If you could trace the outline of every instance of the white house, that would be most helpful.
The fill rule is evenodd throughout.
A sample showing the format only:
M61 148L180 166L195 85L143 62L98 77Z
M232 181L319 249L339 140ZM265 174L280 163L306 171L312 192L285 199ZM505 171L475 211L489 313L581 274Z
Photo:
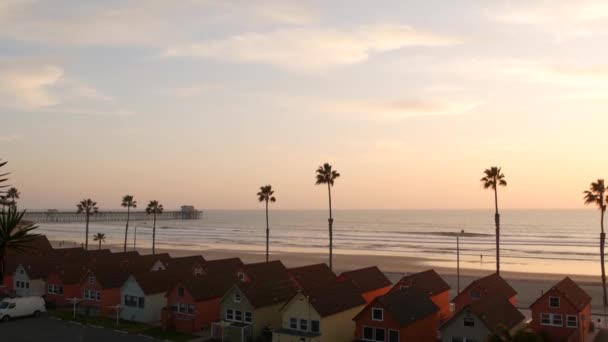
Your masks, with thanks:
M130 275L121 288L121 301L122 309L120 315L122 319L146 323L153 323L160 322L162 309L167 305L166 293L169 287L180 280L184 272L180 272L165 270L160 270Z
M37 263L24 263L18 265L14 273L13 278L15 294L18 296L43 296L46 292L46 285L45 274L48 270L47 268Z

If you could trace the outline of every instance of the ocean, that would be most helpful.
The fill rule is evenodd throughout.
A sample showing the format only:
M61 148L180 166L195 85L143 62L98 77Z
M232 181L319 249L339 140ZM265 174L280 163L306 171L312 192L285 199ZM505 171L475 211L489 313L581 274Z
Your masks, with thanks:
M460 238L461 268L492 270L495 266L495 232L493 210L335 210L334 215L334 253L341 254L412 257L429 266L455 267L456 241L455 234L464 229L465 235ZM524 210L506 209L501 211L501 269L507 271L599 275L599 211L590 208L581 210ZM157 221L157 247L190 250L220 249L263 253L265 249L265 215L263 210L206 210L201 220ZM270 210L270 251L327 254L328 234L326 210ZM40 224L39 232L49 235L50 240L83 241L84 223L72 224ZM122 245L124 237L124 222L91 223L89 234L106 233L107 243ZM151 247L152 221L131 221L129 233L129 247L133 246L134 231L137 226L137 247Z

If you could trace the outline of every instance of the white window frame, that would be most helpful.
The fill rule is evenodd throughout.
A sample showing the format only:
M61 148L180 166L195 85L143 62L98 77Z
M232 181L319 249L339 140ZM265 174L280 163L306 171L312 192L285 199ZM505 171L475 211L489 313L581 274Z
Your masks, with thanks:
M562 314L545 313L541 313L540 320L540 325L544 326L563 327L564 327L564 318ZM550 320L550 323L543 323L542 318L543 315L548 315ZM561 324L555 324L554 322L556 317L560 316L558 317L560 317Z
M551 326L552 318L550 313L541 313L540 316L540 325L549 326ZM547 316L548 323L544 323L543 320L543 316Z
M90 284L94 284L95 282L95 277L93 276L89 276L88 279L88 283Z
M252 323L252 316L253 318L252 312L248 311L246 311L243 316L244 320L243 319L244 323Z
M227 308L226 311L225 320L228 321L234 321L234 310L230 308Z
M561 300L560 297L556 296L549 296L549 307L552 308L560 308L561 304ZM557 306L553 306L551 303L551 299L557 299L558 304Z
M240 303L241 301L241 297L240 293L236 292L237 293L234 293L233 299L234 303Z
M362 340L367 341L375 341L375 328L373 327L367 326L363 326L362 329ZM366 339L365 334L365 328L373 330L372 331L372 338L370 339Z
M245 276L244 272L237 272L237 277L239 281L243 281L245 280Z
M400 332L399 330L389 329L388 332L388 342L390 342L390 336L391 332L396 332L397 334L397 341L400 341Z
M101 293L100 291L96 291L96 295L95 300L97 301L101 301Z
M465 327L469 327L474 328L475 326L475 319L472 317L465 317L467 316L463 317L463 326ZM466 321L470 321L473 324L467 326Z
M374 330L374 341L379 342L386 342L387 334L387 329L380 327L375 327ZM384 339L382 340L378 340L377 337L376 333L378 330L382 330L384 334Z
M289 320L289 328L293 330L297 330L299 326L299 324L298 319L294 317L290 317ZM294 323L296 324L291 324Z
M240 310L234 310L234 320L237 322L242 322L243 320L243 312ZM237 317L237 313L239 313L240 319Z
M372 321L379 321L381 322L385 320L383 320L384 314L383 308L373 307L372 307L371 311L371 315ZM380 319L376 319L374 313L377 309L381 314L381 318Z
M317 333L320 332L320 320L310 320L310 331L313 332ZM313 322L317 322L318 328L318 330L314 331L312 327L313 327Z
M569 328L578 328L578 316L576 315L566 315L566 327ZM570 325L569 320L569 318L574 318L574 325Z
M304 331L308 331L309 326L308 321L307 319L301 319L303 318L299 319L299 330Z

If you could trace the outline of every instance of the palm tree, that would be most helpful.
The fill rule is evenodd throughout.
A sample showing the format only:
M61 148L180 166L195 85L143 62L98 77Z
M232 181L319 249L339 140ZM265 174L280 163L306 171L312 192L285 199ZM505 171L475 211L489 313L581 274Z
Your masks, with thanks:
M271 185L268 185L260 187L260 192L257 193L258 198L259 202L265 202L266 212L266 262L270 261L269 260L269 227L268 206L269 202L276 202L276 198L273 196L274 192Z
M88 250L88 239L90 215L94 214L98 212L97 202L92 201L89 197L89 199L84 199L79 203L77 205L77 213L85 213L86 221L86 226L85 235L86 233L85 242L85 250Z
M601 273L604 306L608 305L608 300L606 290L606 278L604 260L605 237L604 226L604 216L606 209L606 201L608 201L608 197L605 198L606 188L603 179L598 179L597 181L590 184L589 190L583 192L584 196L585 205L596 205L600 210L601 216L600 225L601 229L600 238L600 251Z
M155 254L155 240L156 220L157 214L159 215L163 213L164 209L162 205L156 200L152 200L154 201L150 201L145 211L146 211L147 214L152 214L153 216L153 235L152 250L152 254Z
M496 273L500 275L500 216L498 210L498 197L497 192L499 186L508 186L504 175L501 171L501 167L492 166L491 168L484 170L484 177L482 177L480 181L483 183L484 189L490 189L494 190L495 204L495 215L496 237Z
M7 195L6 196L7 202L10 198L9 205L14 206L16 206L16 200L19 199L20 199L20 193L17 188L13 187L12 187L7 191Z
M93 238L94 241L98 241L99 245L99 251L101 248L101 244L104 243L106 238L104 233L96 233Z
M127 218L125 230L124 243L124 252L126 252L127 246L127 240L129 224L130 216L130 208L136 208L137 206L137 201L135 201L133 196L131 195L124 195L122 199L122 206L127 208Z
M331 193L331 188L334 184L334 182L340 175L337 171L333 170L331 164L325 163L317 168L316 173L316 185L327 184L328 189L329 203L329 217L328 221L329 235L329 268L333 270L333 225L332 208Z
M4 211L4 207L5 207L7 203L6 196L5 197L6 192L4 189L10 185L3 184L5 185L1 184L4 183L9 179L7 178L3 178L9 175L9 173L3 173L1 174L0 175L0 205L2 205L2 212ZM0 168L6 165L8 161L4 161L0 160Z
M11 206L3 215L0 215L0 282L2 284L6 262L7 251L10 250L21 252L26 251L30 248L29 243L40 235L32 233L32 231L38 228L31 223L25 223L21 221L26 211L18 212L16 208Z

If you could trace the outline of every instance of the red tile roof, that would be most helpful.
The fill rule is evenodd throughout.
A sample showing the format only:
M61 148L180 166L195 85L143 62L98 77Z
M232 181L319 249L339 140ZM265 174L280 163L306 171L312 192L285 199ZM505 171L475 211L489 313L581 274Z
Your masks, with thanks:
M225 259L208 260L204 263L203 268L207 274L226 273L234 273L240 268L244 265L240 258L229 258Z
M425 293L413 287L397 291L391 292L375 299L362 311L352 320L357 320L359 316L368 311L368 308L380 306L386 310L388 315L399 324L400 327L404 327L412 323L435 314L440 310Z
M186 276L179 282L177 286L183 286L197 302L210 299L223 297L226 293L238 280L234 274L228 273L217 274L198 276Z
M569 277L566 277L551 288L554 289L558 292L579 311L585 308L591 301L591 297L577 284ZM530 307L534 306L539 300L550 294L547 291L543 296L539 297Z
M286 268L281 261L277 260L276 261L264 262L248 264L244 265L243 269L252 282L270 282L286 280L290 279Z
M405 276L398 282L394 286L390 291L401 290L401 288L415 287L431 296L433 296L450 290L450 287L433 269Z
M480 288L481 292L489 295L494 298L503 298L508 299L516 295L517 293L505 280L496 273L494 273L485 277L475 280L470 284L460 293L468 295L470 291L474 286L478 286Z
M138 274L132 275L141 289L146 295L150 294L163 293L167 292L172 286L189 275L188 271L178 270L170 270L150 271Z
M293 297L297 293L297 289L289 277L281 280L261 281L256 281L248 283L240 283L236 284L246 296L250 303L256 308L263 307L285 302Z
M316 311L323 317L325 317L354 308L358 306L362 306L366 304L358 289L350 281L343 281L316 288L308 294L309 301Z
M321 287L327 286L333 283L337 278L336 274L324 263L310 265L287 269L288 274L296 281L298 287L305 292Z
M375 266L344 272L339 276L340 281L346 279L351 280L356 287L363 293L386 287L392 284L391 283L390 280Z

